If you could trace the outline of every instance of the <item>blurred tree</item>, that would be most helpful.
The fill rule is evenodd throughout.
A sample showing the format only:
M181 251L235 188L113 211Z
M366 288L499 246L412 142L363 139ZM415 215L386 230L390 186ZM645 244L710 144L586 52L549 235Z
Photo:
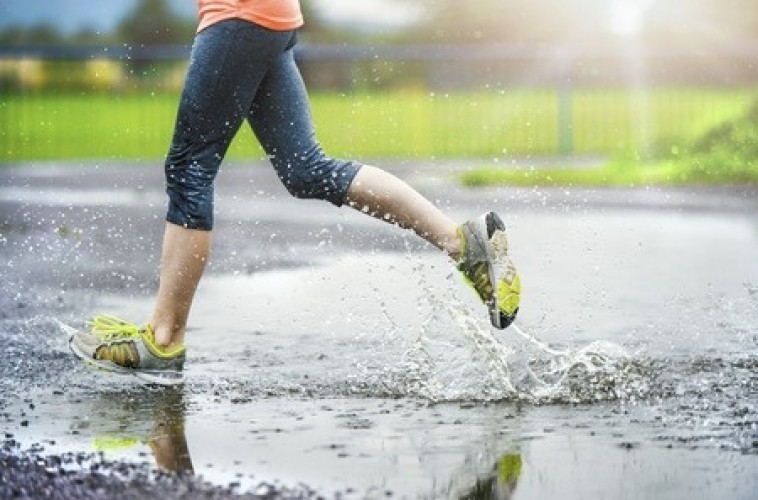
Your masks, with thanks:
M318 8L314 6L315 2L307 0L300 2L302 12L304 19L304 26L298 31L303 40L310 42L333 43L344 43L352 41L359 41L365 37L358 32L329 24L324 18Z
M754 40L758 39L758 3L754 0L709 0L713 7L713 11L716 16L714 20L716 24L718 24L727 29L733 28L736 35L742 35L742 37Z
M118 40L131 45L187 44L191 42L196 26L196 22L179 16L171 10L165 0L139 0L135 8L117 27L116 36Z
M642 6L645 11L640 37L652 45L663 43L675 43L702 47L713 42L725 45L732 43L758 40L758 0L748 0L479 0L466 2L459 0L405 0L421 7L425 13L417 24L409 28L400 36L378 36L373 33L331 25L319 11L317 1L304 0L300 3L307 21L301 32L307 40L348 42L381 38L385 41L394 39L400 42L473 42L490 43L509 42L520 43L582 41L602 43L617 36L610 27L614 9L621 5ZM138 0L135 9L118 25L115 33L90 33L84 36L79 33L69 36L58 34L56 26L8 27L0 32L0 44L44 44L75 43L83 40L108 43L112 36L119 41L133 45L187 43L191 41L196 24L194 17L184 17L171 9L169 0Z
M458 0L415 0L426 8L428 13L420 27L414 27L415 37L423 40L454 43L465 42L497 43L504 42L552 42L568 38L585 39L601 33L604 29L597 21L597 16L587 16L588 12L607 12L607 0L575 0L571 2L560 0L479 0L475 2L462 2Z
M187 44L191 43L196 29L196 21L181 17L170 9L166 0L139 0L134 10L123 19L116 29L116 39L132 48L136 48L154 45ZM147 58L130 57L126 64L128 72L140 79L154 79L170 69L165 65L160 65L146 54Z
M590 42L603 43L622 34L614 31L613 16L621 16L621 21L630 22L629 16L639 13L641 21L639 35L649 40L696 44L714 36L723 42L727 40L756 40L758 36L758 0L669 0L665 2L637 0L508 0L478 0L474 2L463 2L459 0L410 0L422 6L427 13L420 24L407 31L405 38L425 41L448 42L480 42L484 43L503 42Z
M0 33L0 44L5 45L54 45L62 42L63 38L59 31L48 25L37 25L28 28L12 27L8 28Z
M105 33L88 28L83 29L66 38L66 43L74 45L105 45L113 43L113 37L112 33Z
M649 42L671 44L703 50L727 48L731 45L758 40L758 3L754 0L669 0L665 2L650 2L640 36Z
M313 7L311 2L306 1L301 3L301 8L305 22L304 26L301 28L301 32L308 37L314 36L318 36L318 33L325 31L325 26L321 19L318 10Z

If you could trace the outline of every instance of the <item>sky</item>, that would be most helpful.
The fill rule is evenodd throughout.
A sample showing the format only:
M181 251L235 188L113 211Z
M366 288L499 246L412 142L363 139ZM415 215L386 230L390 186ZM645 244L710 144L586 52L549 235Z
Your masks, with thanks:
M87 28L99 31L108 31L114 28L122 17L136 6L137 0L0 0L0 30L10 26L25 27L41 24L46 24L59 27L60 31L68 34ZM170 0L172 7L179 12L184 12L188 15L193 15L195 0Z
M87 28L99 31L108 31L114 28L120 19L135 6L137 0L0 0L0 30L10 26L27 27L32 25L45 24L57 26L64 33L69 34ZM414 20L418 15L418 11L401 0L309 0L316 6L327 20L339 23L350 23L360 27L370 26L383 27L403 24ZM194 17L196 8L196 0L168 0L174 11Z

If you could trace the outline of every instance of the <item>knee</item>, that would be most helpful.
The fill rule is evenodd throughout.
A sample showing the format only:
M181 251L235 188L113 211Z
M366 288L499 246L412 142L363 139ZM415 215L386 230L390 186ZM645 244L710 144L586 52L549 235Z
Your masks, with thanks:
M354 162L330 158L323 155L312 157L305 156L278 166L276 170L284 186L292 196L302 199L316 199L328 201L338 206L342 205L348 189L360 166Z
M290 163L284 169L280 177L284 186L292 196L301 199L315 199L328 198L329 192L328 178L324 174L324 170L319 167L312 167L304 168L304 166L297 163Z

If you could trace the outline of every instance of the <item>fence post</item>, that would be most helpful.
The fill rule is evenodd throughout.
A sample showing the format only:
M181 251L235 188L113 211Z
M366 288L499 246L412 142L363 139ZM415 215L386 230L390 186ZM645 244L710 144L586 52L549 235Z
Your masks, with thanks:
M570 155L574 153L573 138L572 86L570 81L566 81L559 86L557 94L558 106L558 127L559 153L565 155Z

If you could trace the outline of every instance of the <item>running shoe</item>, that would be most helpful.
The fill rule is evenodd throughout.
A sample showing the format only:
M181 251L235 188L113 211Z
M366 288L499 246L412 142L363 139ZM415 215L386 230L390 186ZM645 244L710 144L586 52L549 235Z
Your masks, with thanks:
M504 224L498 215L493 212L489 212L474 220L467 221L457 229L462 245L461 257L458 264L459 271L488 307L492 325L500 329L508 327L514 320L519 309L521 285L519 276L508 254L508 244Z
M87 363L103 370L121 374L132 374L145 381L163 385L174 385L182 382L182 372L187 350L184 346L167 351L155 343L153 329L148 325L140 327L113 316L102 315L96 317L88 323L92 332L78 332L72 335L69 341L69 346L73 353Z

